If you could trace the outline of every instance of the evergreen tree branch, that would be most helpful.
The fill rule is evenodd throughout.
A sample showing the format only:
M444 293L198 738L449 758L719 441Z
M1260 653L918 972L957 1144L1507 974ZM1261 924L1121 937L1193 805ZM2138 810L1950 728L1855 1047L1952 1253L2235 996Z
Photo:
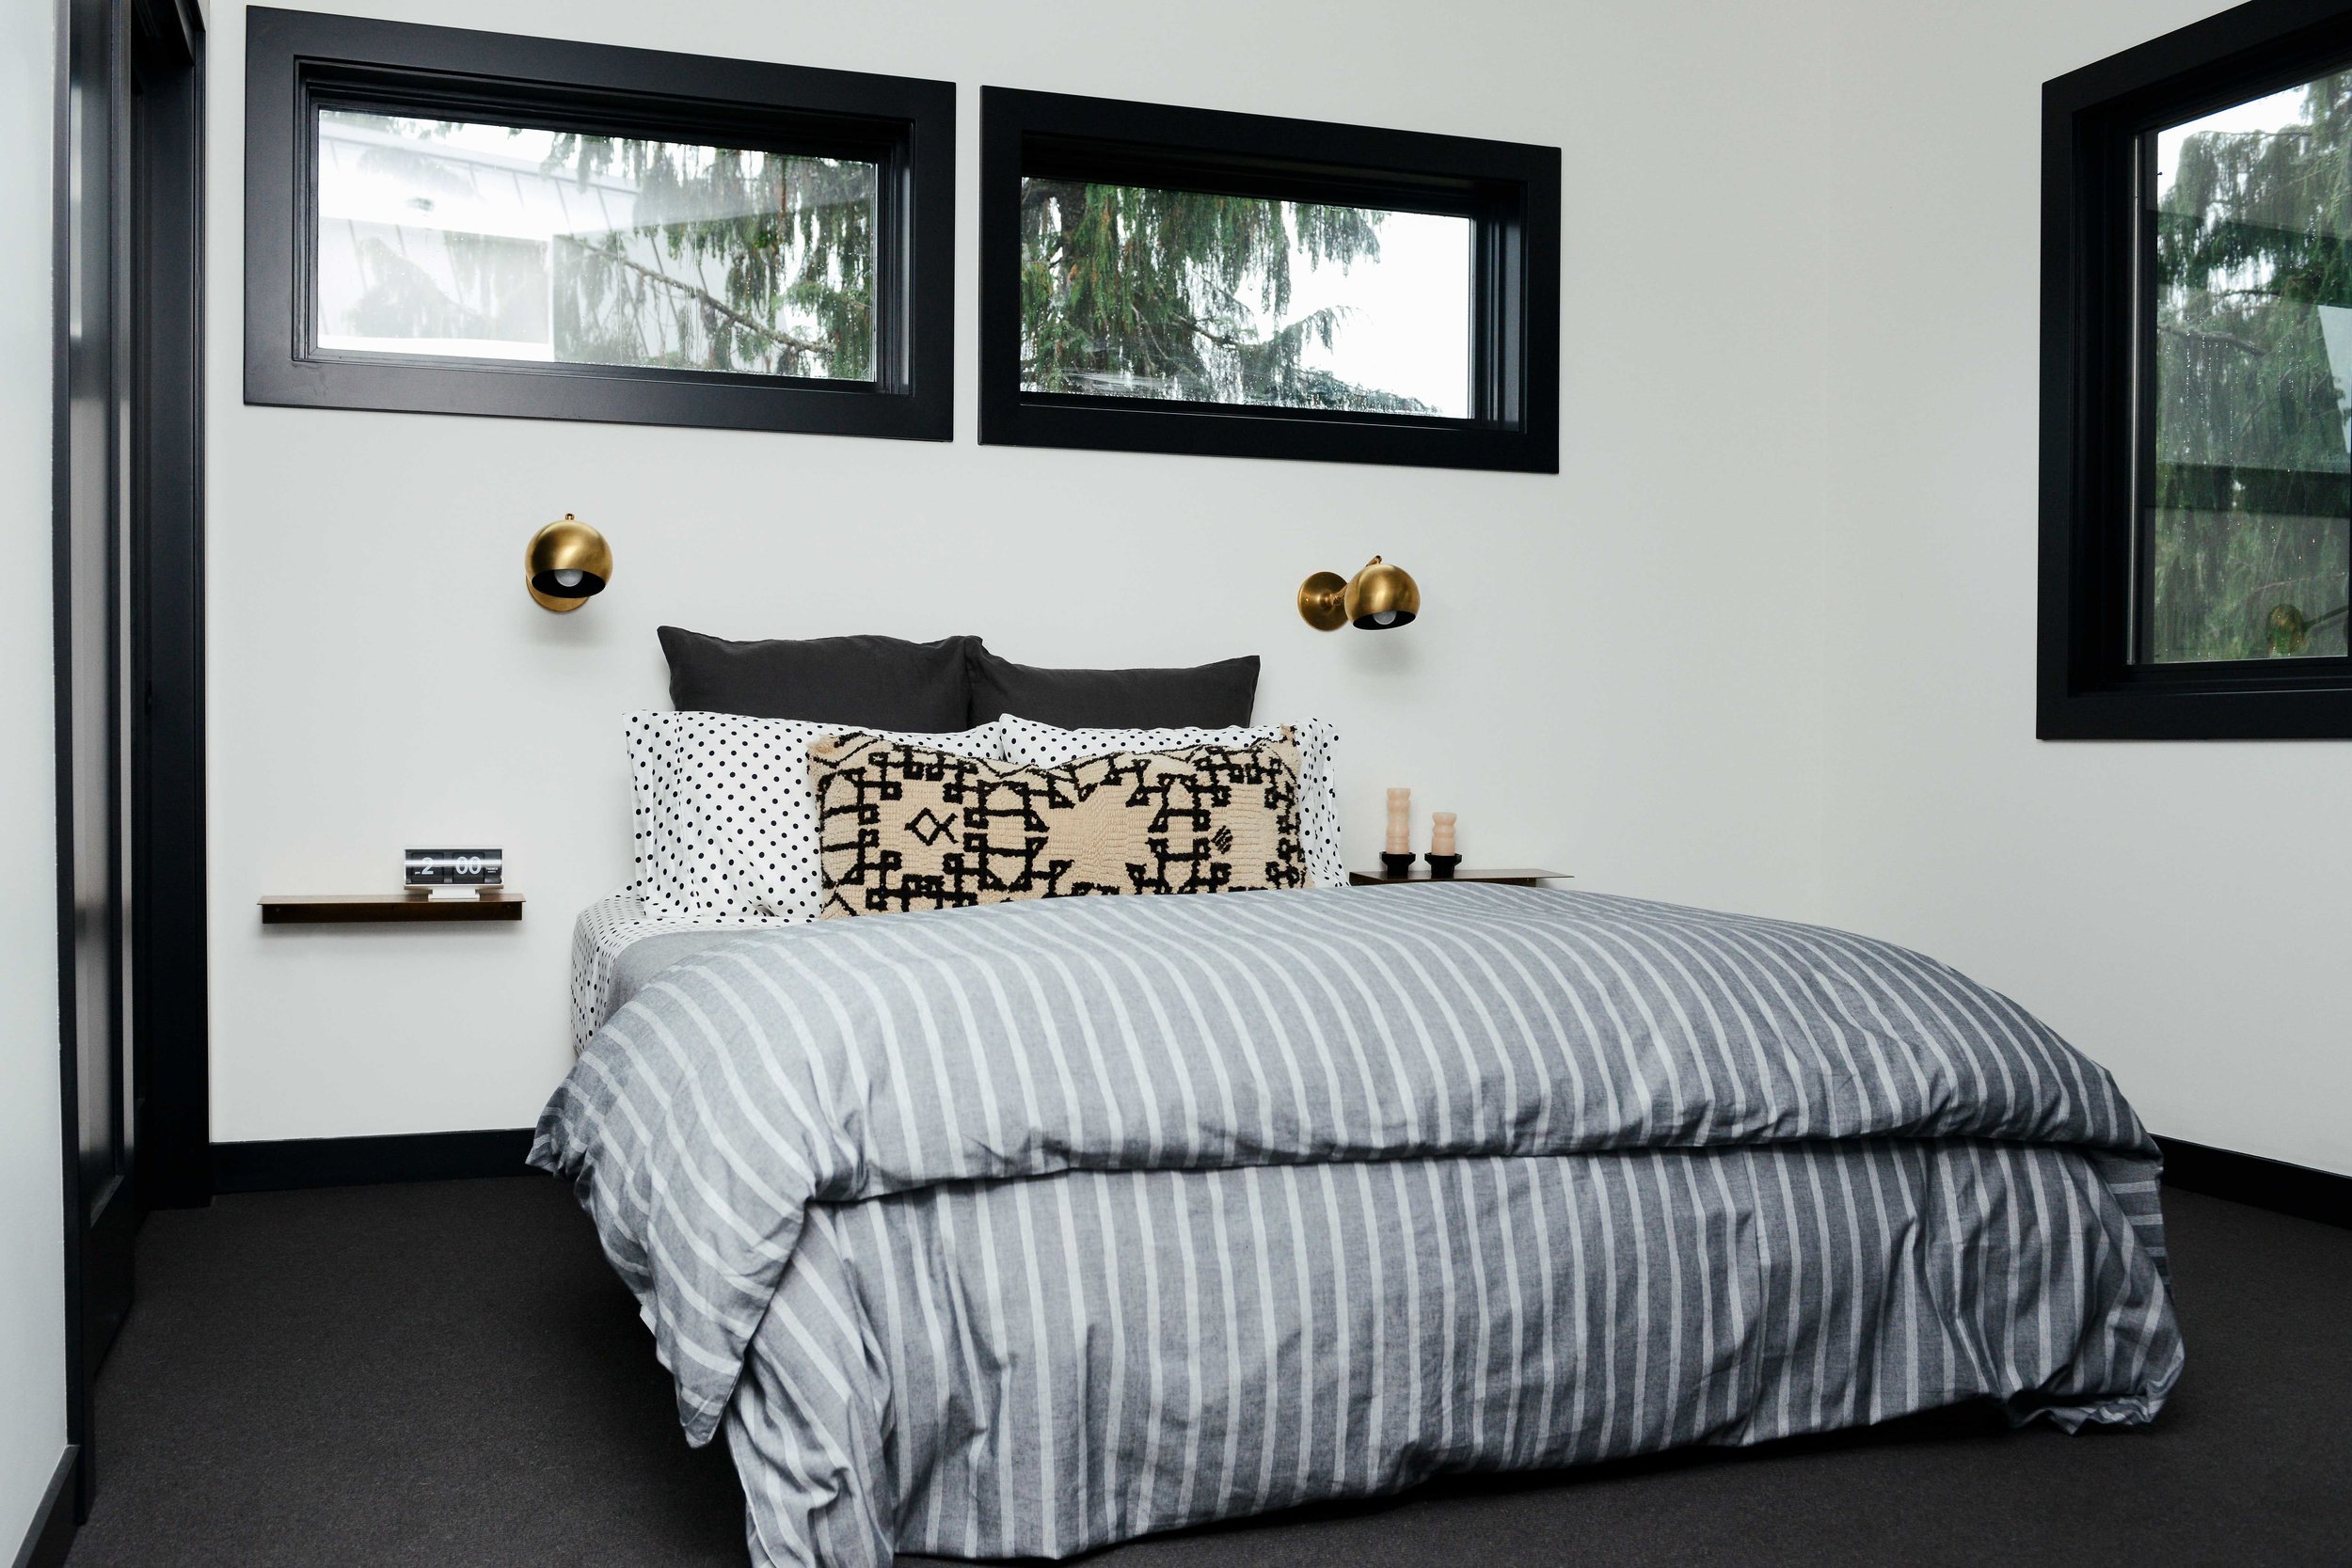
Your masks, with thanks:
M2256 356L2267 356L2271 351L2247 339L2226 332L2187 328L2168 323L2159 323L2157 330L2162 335L2188 341L2215 343L2235 348Z
M689 296L737 325L774 344L812 356L828 356L835 350L833 344L799 338L780 329L759 323L697 286L635 261L624 254L583 245L581 250Z

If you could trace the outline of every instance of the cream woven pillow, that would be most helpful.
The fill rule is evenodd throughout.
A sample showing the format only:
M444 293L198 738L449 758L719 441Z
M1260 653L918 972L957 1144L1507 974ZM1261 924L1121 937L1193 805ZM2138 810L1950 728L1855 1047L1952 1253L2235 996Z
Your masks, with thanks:
M1009 899L1099 895L1211 893L1303 887L1307 868L1298 834L1299 769L1295 747L1290 737L1153 753L1119 753L1052 768L1024 768L859 732L811 746L808 770L818 804L824 894L818 918L961 907Z
M993 755L1029 766L1056 767L1086 757L1122 752L1159 752L1202 745L1246 745L1257 740L1288 736L1297 748L1301 765L1300 832L1307 858L1310 887L1345 887L1350 885L1341 843L1338 800L1332 767L1338 737L1336 727L1327 721L1308 717L1289 725L1247 726L1223 729L1066 729L1007 714L997 721L1002 743Z

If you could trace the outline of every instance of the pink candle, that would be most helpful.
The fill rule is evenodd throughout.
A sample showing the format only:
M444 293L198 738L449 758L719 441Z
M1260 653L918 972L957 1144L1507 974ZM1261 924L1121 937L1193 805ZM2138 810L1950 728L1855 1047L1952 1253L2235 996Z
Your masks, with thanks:
M1456 814L1449 812L1433 813L1433 826L1428 854L1435 856L1451 856L1457 853L1455 826Z
M1393 787L1387 790L1386 852L1397 854L1409 853L1409 813L1410 788Z

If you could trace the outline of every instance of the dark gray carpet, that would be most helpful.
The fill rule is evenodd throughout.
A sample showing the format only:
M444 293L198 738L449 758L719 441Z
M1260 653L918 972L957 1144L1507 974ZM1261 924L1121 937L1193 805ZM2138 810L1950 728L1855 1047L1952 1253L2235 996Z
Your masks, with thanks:
M141 1242L138 1304L99 1383L100 1500L69 1561L72 1568L373 1568L377 1565L741 1565L740 1501L723 1449L687 1450L646 1336L565 1190L539 1177L247 1196L151 1218ZM1108 1568L1480 1564L2352 1564L2352 1233L2176 1192L2167 1196L2189 1370L2153 1430L2069 1437L2040 1428L2011 1433L1974 1413L1948 1414L1859 1433L1543 1476L1445 1483L1382 1502L1323 1509L1139 1543L1095 1558Z

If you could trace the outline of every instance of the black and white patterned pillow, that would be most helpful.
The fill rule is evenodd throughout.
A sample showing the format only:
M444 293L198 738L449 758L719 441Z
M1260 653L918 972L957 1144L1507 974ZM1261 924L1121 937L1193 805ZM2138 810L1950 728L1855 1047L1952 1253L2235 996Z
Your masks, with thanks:
M1311 886L1349 886L1341 844L1338 800L1331 765L1338 731L1327 721L1310 718L1292 724L1223 728L1108 729L1066 729L1007 714L996 721L1002 759L1031 767L1057 767L1073 761L1122 752L1148 752L1199 745L1241 746L1281 737L1285 727L1293 733L1301 765L1300 832Z
M653 919L746 924L814 921L821 904L818 830L806 757L811 743L859 726L699 712L646 712L628 716L627 729L635 802L635 877L629 888ZM898 738L978 757L1000 758L997 726L993 723L956 735L895 735Z
M810 771L823 828L824 919L1046 897L1214 894L1302 887L1307 873L1298 828L1299 761L1291 738L1100 756L1049 768L1012 765L854 733L811 746Z

